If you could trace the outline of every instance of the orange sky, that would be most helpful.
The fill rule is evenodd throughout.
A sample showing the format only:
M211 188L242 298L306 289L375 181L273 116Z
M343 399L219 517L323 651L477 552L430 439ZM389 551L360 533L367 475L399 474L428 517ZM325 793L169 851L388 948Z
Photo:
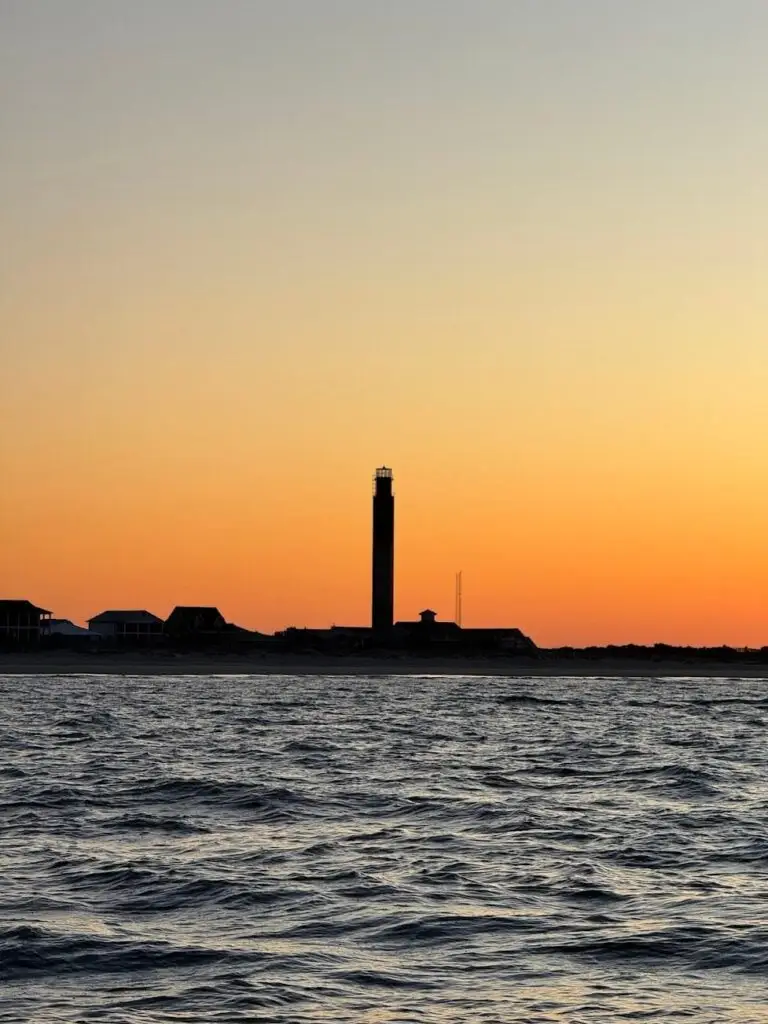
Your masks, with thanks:
M738 2L723 22L699 5L629 4L534 4L394 4L389 12L296 3L290 16L266 5L196 5L179 23L177 0L120 21L86 0L62 7L42 0L34 8L12 3L0 15L0 103L4 120L1 404L0 597L26 597L78 622L108 607L145 607L163 616L175 603L216 603L230 620L259 629L369 621L371 475L382 462L394 467L397 502L396 614L411 618L425 605L451 616L455 571L464 570L464 624L519 626L541 644L627 642L768 645L766 432L768 207L763 180L768 148L761 103L768 75L758 41L768 25L764 6Z

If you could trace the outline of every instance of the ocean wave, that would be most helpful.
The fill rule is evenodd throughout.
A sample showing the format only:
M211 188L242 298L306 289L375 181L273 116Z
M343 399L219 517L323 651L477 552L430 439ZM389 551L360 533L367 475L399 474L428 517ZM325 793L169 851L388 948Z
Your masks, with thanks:
M39 927L29 926L18 926L13 928L0 930L0 960L2 976L6 981L38 975L109 974L132 973L180 968L187 969L218 962L250 958L227 951L190 947L178 947L168 943L131 941L115 937L107 939L88 936L55 933Z
M0 734L0 985L0 1021L42 1024L92 1020L115 1024L283 1021L297 1024L419 1021L423 1024L521 1024L536 1020L611 1024L624 1019L761 1021L768 938L763 921L766 798L765 685L762 681L568 679L408 678L395 675L373 679L293 678L6 678L1 682L4 716Z
M768 929L756 926L741 934L735 934L723 927L690 924L685 926L672 927L645 934L630 934L595 940L577 940L554 944L544 944L538 947L538 952L562 954L572 957L594 959L618 963L644 961L650 965L658 963L672 965L677 962L692 970L731 970L751 974L768 974Z
M295 791L283 786L270 787L257 784L227 781L214 781L197 778L173 778L131 788L119 795L128 802L137 801L150 806L158 804L209 807L220 809L228 808L244 811L255 811L274 818L281 816L290 817L294 814L306 813L313 803L310 799Z
M143 813L126 813L113 817L107 818L100 822L99 827L104 830L112 830L116 832L154 832L189 835L210 833L211 829L198 821L193 822L187 818L160 816Z
M539 694L527 693L517 693L501 695L498 699L498 703L502 705L515 706L546 707L571 706L575 705L579 706L583 706L585 700L576 698L562 698L546 697Z

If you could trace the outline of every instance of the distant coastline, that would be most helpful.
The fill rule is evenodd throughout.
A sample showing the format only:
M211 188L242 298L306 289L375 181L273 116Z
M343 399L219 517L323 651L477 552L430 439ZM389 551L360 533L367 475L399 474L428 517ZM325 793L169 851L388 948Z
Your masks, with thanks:
M544 652L538 657L447 658L405 655L372 657L277 654L266 655L214 653L160 654L156 652L96 653L90 654L62 651L0 654L0 675L80 674L137 676L262 675L279 674L303 676L317 675L358 676L400 675L493 676L497 677L600 676L646 678L680 677L768 679L768 664L745 660L660 659L652 660L580 656L566 658Z

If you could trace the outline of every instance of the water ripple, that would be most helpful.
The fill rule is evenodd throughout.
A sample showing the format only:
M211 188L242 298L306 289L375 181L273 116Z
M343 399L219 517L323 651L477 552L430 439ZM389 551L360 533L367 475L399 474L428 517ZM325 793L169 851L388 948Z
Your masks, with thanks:
M768 939L764 909L768 895L766 683L760 680L516 679L389 676L384 678L0 676L0 728L0 1022L104 1022L110 1024L333 1021L368 1024L665 1021L765 1021Z

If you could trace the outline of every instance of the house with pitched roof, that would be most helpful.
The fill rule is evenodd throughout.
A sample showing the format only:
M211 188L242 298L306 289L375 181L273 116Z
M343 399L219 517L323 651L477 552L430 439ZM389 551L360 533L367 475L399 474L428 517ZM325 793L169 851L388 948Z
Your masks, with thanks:
M227 629L226 621L217 608L210 606L176 606L166 621L164 627L166 634L177 639L186 639L196 637L218 635Z
M27 600L0 600L0 645L7 647L32 647L38 645L42 636L46 635L52 612L36 606Z
M103 641L132 645L149 644L159 641L163 635L163 620L145 610L108 610L88 619L88 629L100 635Z

